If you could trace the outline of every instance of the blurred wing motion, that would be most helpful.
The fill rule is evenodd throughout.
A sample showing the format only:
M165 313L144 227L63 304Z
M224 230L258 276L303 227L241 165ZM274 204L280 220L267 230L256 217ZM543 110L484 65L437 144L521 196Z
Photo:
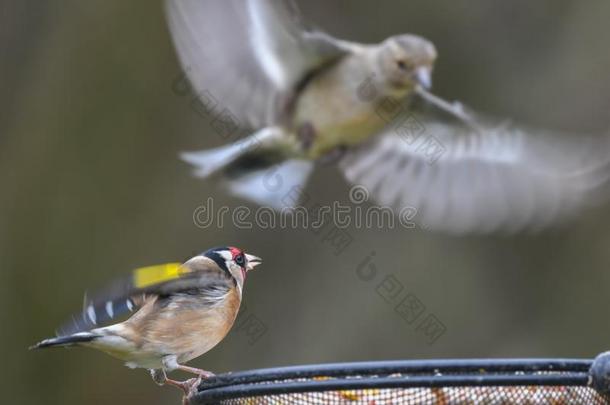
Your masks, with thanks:
M262 127L274 122L289 99L292 92L307 75L311 71L338 58L349 51L350 44L318 32L306 32L300 27L298 11L293 3L289 0L166 0L166 7L168 22L180 61L198 95L205 100L205 104L220 111L226 109L239 120L252 127Z
M57 331L59 336L64 336L93 329L116 320L141 308L149 299L194 290L200 291L206 289L227 290L231 287L228 277L224 277L217 271L207 271L206 265L195 267L191 265L178 263L169 263L135 269L128 278L116 282L106 289L90 298L85 296L82 315L73 319Z
M608 191L610 168L610 139L606 137L570 137L541 132L529 131L507 126L492 127L476 130L435 122L424 122L421 127L402 128L394 126L370 143L347 155L341 163L342 170L350 182L364 186L376 202L400 212L403 208L417 213L415 219L423 228L457 233L472 232L488 232L499 230L515 231L530 228L539 228L574 214L584 206L593 204Z

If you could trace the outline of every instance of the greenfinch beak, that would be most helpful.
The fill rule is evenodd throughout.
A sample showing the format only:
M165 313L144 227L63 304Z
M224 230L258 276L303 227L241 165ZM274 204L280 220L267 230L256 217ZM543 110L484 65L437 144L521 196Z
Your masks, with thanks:
M431 72L431 68L427 66L421 66L415 70L415 79L423 88L427 90L431 88L432 84Z

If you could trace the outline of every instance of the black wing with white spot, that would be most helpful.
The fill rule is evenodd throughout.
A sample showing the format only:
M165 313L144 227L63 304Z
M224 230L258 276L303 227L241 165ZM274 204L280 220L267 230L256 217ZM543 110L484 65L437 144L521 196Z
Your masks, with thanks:
M232 280L226 272L218 271L213 262L195 258L184 264L178 263L171 263L140 268L134 270L128 278L116 282L107 288L91 296L85 295L82 313L74 317L57 331L60 336L86 331L114 322L137 311L146 301L149 296L169 296L175 294L187 294L209 288L211 301L232 286Z
M82 313L74 316L57 331L58 335L62 336L90 330L97 327L106 325L112 321L116 321L138 310L145 301L146 296L143 292L139 292L133 286L131 280L127 279L116 283L112 286L93 296L85 295L83 305Z

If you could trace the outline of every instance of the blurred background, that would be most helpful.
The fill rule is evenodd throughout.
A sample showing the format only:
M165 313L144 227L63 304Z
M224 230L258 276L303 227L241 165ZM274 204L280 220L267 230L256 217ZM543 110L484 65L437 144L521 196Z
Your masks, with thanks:
M339 255L328 240L305 229L239 230L227 223L221 229L195 227L192 213L212 195L217 206L250 205L190 176L190 169L176 157L179 152L224 144L205 118L192 109L189 97L172 92L172 83L181 75L164 19L162 2L93 0L56 2L0 1L0 297L2 365L0 379L5 404L178 404L178 391L155 386L144 370L130 370L109 356L89 350L26 351L28 346L49 335L72 313L80 311L83 294L138 266L183 259L215 245L234 244L264 258L264 264L249 277L244 298L247 308L240 328L235 328L219 346L191 364L216 372L307 363L366 360L518 356L591 357L610 347L608 313L610 274L610 205L594 209L560 227L532 235L451 237L415 229L373 230L347 229L352 241ZM610 1L575 2L567 0L501 0L317 1L300 4L308 21L342 38L375 42L395 33L412 32L430 38L437 46L440 56L435 73L435 91L447 99L459 99L480 111L536 126L579 133L604 132L610 125L610 53L608 49ZM349 187L335 169L317 170L308 190L321 203L347 200ZM416 297L422 315L416 320L403 318L395 306L406 297ZM369 282L358 276L358 266L374 251L375 277ZM390 276L401 286L399 295L388 298L379 286ZM421 323L430 318L440 327L432 337Z

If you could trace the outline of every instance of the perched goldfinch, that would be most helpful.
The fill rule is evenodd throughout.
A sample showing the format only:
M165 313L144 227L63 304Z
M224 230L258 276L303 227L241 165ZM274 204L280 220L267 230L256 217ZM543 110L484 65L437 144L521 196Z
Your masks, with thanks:
M231 329L239 310L244 282L248 272L261 263L261 259L234 247L221 247L211 249L183 263L173 263L136 269L127 282L121 282L107 292L92 300L86 300L83 315L61 331L58 337L45 339L32 347L39 348L66 346L80 346L98 349L124 361L128 367L149 369L156 383L175 385L185 392L185 400L201 379L212 374L183 364L207 352L219 343ZM167 379L166 372L180 370L196 374L198 378L182 382ZM97 326L134 311L127 320L108 326Z
M428 92L437 52L433 43L421 37L407 34L390 37L381 43L368 45L340 40L323 33L303 29L293 3L287 0L166 0L168 21L180 61L203 109L213 118L213 127L224 137L242 134L243 129L260 129L241 142L216 149L182 154L183 159L195 166L198 177L220 176L233 194L279 209L286 207L288 192L296 186L303 186L316 163L338 161L348 181L365 187L376 202L400 212L407 207L417 209L417 221L429 229L458 233L537 228L568 216L607 195L610 172L610 137L565 136L547 131L534 131L475 117L456 104L450 104ZM414 100L433 108L422 116L413 117Z

